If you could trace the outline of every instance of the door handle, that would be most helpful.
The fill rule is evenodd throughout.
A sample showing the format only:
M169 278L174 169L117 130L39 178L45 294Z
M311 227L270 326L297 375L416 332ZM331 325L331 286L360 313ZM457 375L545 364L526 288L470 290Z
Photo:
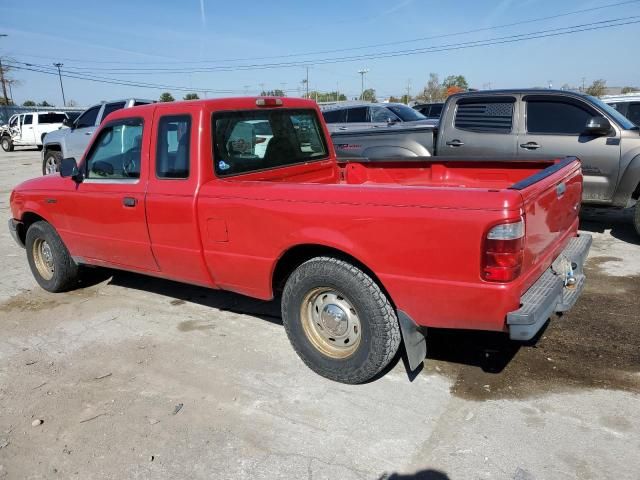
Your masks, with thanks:
M137 204L137 199L132 197L124 197L122 202L125 207L135 207Z
M342 131L347 130L347 127L337 127L339 128L337 129Z
M520 147L524 149L533 150L540 148L542 146L535 142L530 142L526 143L520 144Z
M85 135L91 135L95 132L91 131L89 132L85 132Z
M464 145L464 143L457 139L456 139L446 142L447 147L448 146L455 147L459 147Z

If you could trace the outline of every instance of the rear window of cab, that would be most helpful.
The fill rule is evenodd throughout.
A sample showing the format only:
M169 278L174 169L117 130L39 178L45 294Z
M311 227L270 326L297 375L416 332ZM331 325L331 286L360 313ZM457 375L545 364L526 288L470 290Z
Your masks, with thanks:
M221 177L275 168L324 159L328 157L328 149L315 110L307 109L266 109L258 110L215 112L212 116L213 156L215 174Z

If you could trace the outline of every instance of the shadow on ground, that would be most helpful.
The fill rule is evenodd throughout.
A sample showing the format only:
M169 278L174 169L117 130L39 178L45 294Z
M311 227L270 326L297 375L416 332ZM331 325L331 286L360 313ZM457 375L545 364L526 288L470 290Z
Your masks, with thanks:
M610 228L612 237L627 243L636 245L640 245L640 237L633 224L634 208L620 209L588 207L583 207L580 216L580 229L591 232L603 233Z
M382 475L378 480L449 480L449 476L442 472L437 470L428 469L419 471L413 474L401 474L395 473Z

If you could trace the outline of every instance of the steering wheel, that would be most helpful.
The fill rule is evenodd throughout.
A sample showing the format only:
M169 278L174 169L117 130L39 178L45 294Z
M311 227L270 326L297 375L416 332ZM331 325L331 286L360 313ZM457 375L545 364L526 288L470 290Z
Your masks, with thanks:
M124 155L122 166L123 172L125 176L130 177L137 177L140 173L136 170L137 164L137 157L139 152L134 150L128 150Z

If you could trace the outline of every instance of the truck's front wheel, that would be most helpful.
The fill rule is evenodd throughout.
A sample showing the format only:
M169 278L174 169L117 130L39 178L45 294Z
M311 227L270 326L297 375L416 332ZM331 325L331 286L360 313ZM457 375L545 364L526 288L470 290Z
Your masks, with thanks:
M47 175L54 174L59 171L60 164L62 159L62 153L57 151L46 151L44 156L43 163L43 175Z
M14 150L14 146L11 137L7 136L3 136L1 140L0 139L0 144L5 152L11 152Z
M307 366L322 376L341 383L355 384L368 381L386 367L397 353L401 339L400 329L395 312L388 299L373 279L360 269L344 261L329 257L316 257L300 265L288 279L282 296L282 308L283 322L288 336L297 353Z
M25 244L29 266L38 284L44 289L50 292L58 292L69 290L77 282L79 271L78 267L71 257L66 247L53 227L45 221L37 221L31 225L27 231Z

